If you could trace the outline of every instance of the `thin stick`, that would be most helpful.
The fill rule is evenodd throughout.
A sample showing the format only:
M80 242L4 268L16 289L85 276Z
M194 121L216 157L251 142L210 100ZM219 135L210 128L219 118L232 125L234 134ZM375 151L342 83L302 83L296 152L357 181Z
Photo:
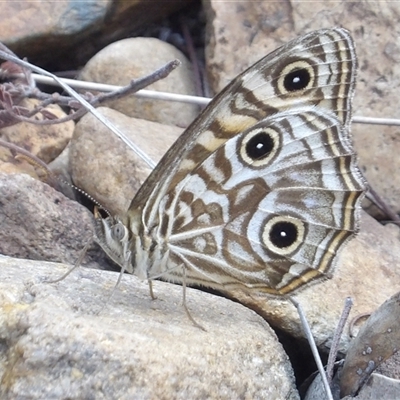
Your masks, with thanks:
M210 98L187 95L183 95L174 93L161 92L149 90L141 90L133 94L138 97L147 98L158 100L167 100L198 105L205 106L212 100ZM72 87L79 89L109 92L123 88L120 86L82 81L71 79L58 78ZM362 124L381 125L400 126L400 119L390 118L381 118L357 116L353 116L352 121L354 123ZM32 74L32 76L36 82L52 85L57 85L52 79L36 74Z
M392 222L400 223L400 218L397 214L387 203L374 189L371 185L369 186L369 190L367 193L367 198L377 206L380 210L386 214L386 216L390 218Z
M352 338L356 337L355 336L354 329L356 322L357 324L359 320L363 318L369 318L371 314L372 313L360 313L362 314L357 315L350 321L348 331L349 329L349 336Z
M151 99L173 101L198 105L205 106L212 100L209 98L187 95L173 93L161 92L146 89L134 93L134 96L138 97ZM90 82L64 78L57 78L70 86L81 90L109 92L121 89L124 87L108 84ZM54 80L48 77L36 74L32 74L36 82L50 85L59 86ZM13 75L14 76L18 76L21 74Z
M383 125L400 126L400 119L388 118L379 118L371 117L355 116L351 119L353 123L366 124L379 125Z
M195 91L198 96L203 94L202 88L201 75L199 67L199 63L197 55L194 46L192 38L185 19L181 17L180 22L182 32L184 39L185 44L186 42L186 49L188 53L190 61L192 66L195 86Z
M68 93L82 104L82 106L92 113L96 118L106 126L124 142L128 146L153 170L156 165L156 163L141 149L136 145L121 131L105 117L101 114L87 101L74 90L55 75L50 73L47 71L34 65L22 60L10 53L8 49L4 45L0 43L0 48L4 48L0 52L0 57L13 62L21 66L32 70L43 75L50 77L55 81ZM180 63L175 61L170 64L175 67Z
M298 312L301 322L312 352L319 372L324 386L325 388L328 400L333 400L333 396L328 382L326 373L323 366L320 356L308 323L304 313L300 304L296 300L291 297L289 297L290 300L296 308Z
M353 304L353 299L347 296L345 303L338 325L334 334L331 347L328 358L326 373L329 386L331 385L333 376L333 372L340 341L343 331L351 309Z

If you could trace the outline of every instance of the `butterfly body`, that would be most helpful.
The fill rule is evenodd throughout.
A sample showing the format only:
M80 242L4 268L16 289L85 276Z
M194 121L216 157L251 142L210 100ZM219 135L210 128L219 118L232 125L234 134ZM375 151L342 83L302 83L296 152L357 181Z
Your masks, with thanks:
M170 281L192 283L218 289L238 287L282 296L330 274L338 250L357 231L357 209L365 188L363 178L358 170L349 134L351 103L355 82L356 58L351 38L345 30L338 28L314 32L292 42L265 57L238 77L219 94L170 149L133 199L126 215L97 221L96 239L110 257L129 272L145 279L160 277Z

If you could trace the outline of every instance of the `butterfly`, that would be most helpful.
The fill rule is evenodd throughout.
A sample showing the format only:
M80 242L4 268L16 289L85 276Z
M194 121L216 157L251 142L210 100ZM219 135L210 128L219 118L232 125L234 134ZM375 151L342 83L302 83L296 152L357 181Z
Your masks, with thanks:
M277 296L284 296L331 276L338 251L358 231L358 210L366 188L364 180L358 168L350 136L351 109L356 77L357 61L353 41L345 29L335 28L311 32L288 43L263 58L237 77L217 95L168 151L136 194L126 214L102 218L96 213L95 239L111 259L127 271L149 281L158 277L171 282L194 284L227 291L235 288Z

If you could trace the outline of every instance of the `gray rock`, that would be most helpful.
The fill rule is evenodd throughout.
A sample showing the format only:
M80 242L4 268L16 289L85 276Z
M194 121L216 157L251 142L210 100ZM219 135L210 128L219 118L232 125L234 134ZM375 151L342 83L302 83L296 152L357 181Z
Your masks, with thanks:
M112 42L149 27L152 22L159 20L187 5L190 0L170 0L162 3L143 0L127 1L99 0L65 2L61 1L43 2L23 2L13 1L0 3L0 20L2 28L0 37L0 41L8 45L21 57L27 57L30 61L42 66L51 65L54 70L76 69L77 65L81 65L99 49Z
M230 399L238 398L253 399L299 399L294 383L292 369L284 352L274 333L262 319L253 312L231 301L192 289L187 289L187 301L192 316L208 330L204 331L190 323L182 308L182 287L155 281L156 300L151 300L147 284L131 276L124 276L120 286L112 298L108 299L118 277L116 273L80 268L58 284L43 283L45 279L59 277L68 267L64 265L15 259L0 256L0 338L1 342L0 373L0 399L202 399L207 398Z
M0 232L0 253L11 256L37 260L48 260L75 264L85 244L93 238L93 223L91 213L78 203L69 199L49 186L24 174L0 174L0 217L2 228ZM98 263L93 263L94 257L98 261L105 257L97 246L93 245L82 263L98 267Z
M134 79L142 78L163 66L167 63L176 59L180 60L182 64L165 78L154 83L145 89L150 90L191 95L195 95L194 78L191 66L185 55L173 46L156 38L137 37L122 40L113 43L103 49L90 60L81 71L79 78L83 80L123 86L128 84ZM126 97L103 104L128 116L135 117L170 125L185 127L189 125L198 114L199 108L195 105L176 102L147 99L140 98L133 96Z

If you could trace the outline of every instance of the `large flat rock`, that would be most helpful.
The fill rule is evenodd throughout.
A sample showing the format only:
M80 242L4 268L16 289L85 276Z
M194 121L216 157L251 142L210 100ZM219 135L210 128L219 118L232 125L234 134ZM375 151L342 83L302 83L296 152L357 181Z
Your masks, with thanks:
M80 268L59 283L44 283L44 280L57 278L67 270L67 265L16 259L0 256L0 337L1 345L0 372L0 399L202 399L207 398L230 399L298 399L291 367L285 354L275 335L264 320L253 312L231 301L192 289L187 290L187 301L192 315L207 331L202 330L192 324L182 308L182 287L155 281L156 301L150 298L147 284L132 276L124 276L120 286L112 298L108 299L118 277L117 273Z

